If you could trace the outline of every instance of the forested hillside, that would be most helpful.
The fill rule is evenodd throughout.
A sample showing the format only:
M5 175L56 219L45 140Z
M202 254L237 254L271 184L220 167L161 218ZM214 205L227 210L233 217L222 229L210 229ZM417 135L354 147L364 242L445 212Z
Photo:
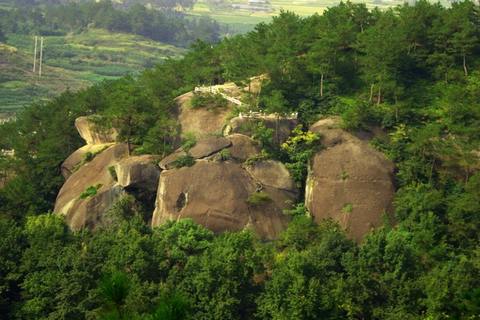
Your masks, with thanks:
M285 11L268 24L259 24L252 32L226 39L215 45L197 41L183 59L169 60L136 76L103 82L78 92L65 92L49 102L37 102L18 114L17 121L0 126L0 149L15 149L15 156L0 156L0 173L5 185L0 191L0 255L0 310L7 318L38 319L478 319L480 314L480 72L480 8L472 1L454 2L450 8L420 0L415 6L404 5L384 11L367 9L363 4L341 3L319 15L303 18ZM284 213L293 219L277 241L262 241L249 230L216 234L185 219L151 228L146 224L151 215L142 202L125 196L108 213L108 222L94 230L70 231L61 215L50 213L63 181L59 165L83 143L73 127L76 117L96 114L101 124L119 129L119 140L132 145L132 154L166 155L175 147L175 112L173 99L199 85L221 84L231 80L247 88L251 77L260 75L266 79L259 95L243 97L250 102L232 113L256 111L286 115L297 113L301 124L286 145L274 145L272 132L259 125L254 135L265 159L277 159L286 164L299 185L304 185L312 151L310 125L319 119L334 116L341 117L344 129L352 132L373 127L380 128L383 134L369 143L386 155L396 166L395 216L356 244L331 220L316 225L303 205L304 194L299 194L295 209ZM183 145L195 145L190 136L185 136ZM208 95L197 107L218 97Z
M124 10L116 7L112 1L86 1L84 2L69 2L59 5L25 6L17 5L11 8L0 10L0 26L3 32L19 34L60 35L70 32L79 32L89 27L103 28L110 31L137 34L155 40L179 46L187 46L198 39L206 41L219 41L219 26L212 20L206 17L196 18L187 18L184 14L171 10L151 10L139 3Z

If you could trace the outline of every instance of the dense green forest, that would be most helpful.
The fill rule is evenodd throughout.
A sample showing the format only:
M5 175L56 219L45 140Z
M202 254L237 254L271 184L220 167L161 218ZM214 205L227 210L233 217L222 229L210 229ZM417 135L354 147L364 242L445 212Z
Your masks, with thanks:
M5 33L47 35L63 35L69 32L80 32L88 27L103 28L111 31L138 34L154 40L181 46L187 46L197 39L210 42L215 42L219 40L220 32L220 27L215 21L206 17L188 17L181 13L167 8L159 10L149 9L138 3L125 9L116 7L112 1L108 0L99 1L67 2L63 4L56 4L28 5L16 4L6 9L0 9L0 27Z
M19 113L17 121L0 126L0 149L15 149L15 158L0 157L0 171L11 177L0 193L0 312L5 318L22 319L422 319L480 319L480 175L479 171L480 131L480 8L472 1L458 2L447 8L421 0L414 6L404 5L387 11L367 10L363 4L342 3L320 15L303 18L284 11L269 24L260 24L250 33L225 39L215 46L197 41L182 60L169 60L139 75L102 83L76 93L68 91L49 102L36 103ZM134 143L137 153L163 154L171 151L172 125L173 98L200 84L239 82L262 73L270 76L254 108L277 113L298 112L305 131L315 120L328 115L340 115L347 129L354 130L369 126L381 126L388 134L388 140L372 140L372 144L396 163L395 219L367 236L361 244L354 243L331 221L316 225L302 206L288 213L294 217L287 230L274 242L262 242L248 231L217 235L187 220L152 229L143 222L144 208L132 198L123 198L109 213L111 222L95 231L70 232L61 217L50 213L62 181L60 163L82 144L72 124L79 115L97 114L120 127L121 137ZM298 165L301 181L309 146L283 151L268 143L268 135L261 135L265 155Z

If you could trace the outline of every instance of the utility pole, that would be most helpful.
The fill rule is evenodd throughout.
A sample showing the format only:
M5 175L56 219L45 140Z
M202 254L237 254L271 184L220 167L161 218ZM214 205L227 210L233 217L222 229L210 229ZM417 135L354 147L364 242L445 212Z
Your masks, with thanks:
M41 37L40 44L40 53L39 70L39 78L41 78L42 74L42 68L43 52L43 45L44 39L45 38Z
M33 67L33 73L37 72L36 71L36 66L37 52L37 48L38 38L39 37L35 36L34 41L34 50Z

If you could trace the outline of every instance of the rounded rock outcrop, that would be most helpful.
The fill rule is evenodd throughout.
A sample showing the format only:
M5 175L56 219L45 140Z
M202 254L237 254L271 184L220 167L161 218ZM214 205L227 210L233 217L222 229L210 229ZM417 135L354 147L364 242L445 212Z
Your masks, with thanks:
M176 102L178 107L178 121L180 128L180 133L183 135L188 134L192 134L198 138L202 138L221 133L224 127L228 117L232 109L231 106L220 108L211 109L199 107L195 108L190 107L190 102L194 95L192 91L176 98Z
M155 193L158 187L158 183L160 172L158 164L159 157L151 155L142 155L140 156L132 156L121 160L115 164L115 173L117 177L118 184L125 189L143 189L143 190Z
M354 240L359 241L372 229L381 226L383 222L383 216L392 212L392 204L395 191L394 182L394 164L380 152L374 149L366 142L340 128L338 119L332 118L322 120L313 125L310 130L319 134L321 138L323 149L315 154L312 160L307 181L306 194L306 206L316 221L331 218L340 224Z
M160 175L160 179L155 211L153 216L152 225L157 226L171 220L189 218L217 233L228 231L237 231L247 228L251 228L261 237L267 239L274 239L286 226L289 220L282 210L288 209L294 201L297 195L295 187L288 190L279 188L275 185L264 185L248 173L241 164L234 161L216 161L200 160L190 167L163 171Z
M113 166L128 155L127 144L117 144L108 148L96 156L89 162L82 166L69 177L62 187L57 197L54 210L55 213L65 215L67 223L74 231L85 227L93 227L98 223L103 213L108 210L123 193L123 188L117 184L114 177L108 168Z
M83 116L75 119L75 126L81 137L85 140L88 145L104 144L109 143L113 143L117 140L118 132L114 129L106 129L100 128L95 125L94 116Z

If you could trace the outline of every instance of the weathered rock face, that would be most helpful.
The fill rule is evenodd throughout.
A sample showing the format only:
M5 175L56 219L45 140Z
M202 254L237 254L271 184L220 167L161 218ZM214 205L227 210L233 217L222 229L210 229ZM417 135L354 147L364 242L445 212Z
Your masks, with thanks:
M308 177L306 195L306 205L317 222L327 218L331 218L339 223L354 240L360 241L366 233L382 224L384 214L392 211L392 203L395 191L393 177L394 164L385 158L383 154L375 150L366 142L339 128L337 119L326 119L318 122L312 126L310 130L320 134L322 138L322 144L325 148L314 156Z
M123 192L123 188L117 185L108 168L115 165L128 154L126 144L116 144L102 152L71 175L62 187L57 197L54 212L65 215L67 223L72 229L77 230L83 227L95 225L100 218L100 215L110 208ZM90 186L98 186L96 194L82 199L81 196Z
M231 107L219 108L215 108L213 111L206 108L191 108L190 101L194 94L191 92L181 96L176 99L179 111L178 118L181 134L192 133L198 138L202 138L222 132L224 126L231 111Z
M160 170L157 164L158 160L158 157L150 155L143 155L139 156L135 156L123 159L115 165L115 170L117 177L118 184L126 189L143 189L155 193L158 187L158 183L160 172Z
M232 145L232 143L229 139L221 137L208 137L199 141L189 150L189 154L196 159L201 159L207 157Z
M86 159L89 155L93 157L96 154L100 152L113 145L114 144L98 144L94 145L86 145L72 153L61 165L61 173L66 180L73 172L77 170L82 163L86 163L88 159Z
M237 133L249 136L252 136L254 133L254 128L257 123L261 122L268 128L273 130L273 139L275 144L280 144L286 141L290 135L293 129L298 125L298 119L282 118L277 118L271 115L267 115L265 116L249 117L245 116L232 118L229 123L225 129L224 134L227 135Z
M103 130L96 127L92 121L92 117L83 116L85 117L80 117L75 120L75 126L81 137L85 140L87 144L92 145L99 144L114 143L118 135L117 131L113 129L107 130Z
M194 166L161 172L155 210L152 222L152 226L158 226L169 220L176 220L184 218L190 218L215 232L236 231L246 228L251 228L260 236L267 239L273 239L283 230L288 221L288 217L283 214L283 210L289 207L296 197L296 188L286 189L279 189L275 183L271 185L262 185L261 179L254 178L240 164L233 161L220 162L201 160L196 162ZM247 201L251 195L260 190L269 197L260 203L254 204ZM279 182L290 178L287 172L288 177L276 177ZM283 185L294 186L292 182Z
M243 162L249 158L257 154L261 151L259 146L254 140L247 136L240 134L234 134L226 137L232 142L232 146L228 149L232 158L239 161Z
M248 158L259 152L259 148L252 139L243 135L237 134L226 137L207 137L199 141L187 152L180 148L160 161L159 165L162 170L174 169L176 161L180 158L188 155L197 160L207 158L211 156L215 157L215 154L223 150L228 148L231 157L236 160L244 161Z

